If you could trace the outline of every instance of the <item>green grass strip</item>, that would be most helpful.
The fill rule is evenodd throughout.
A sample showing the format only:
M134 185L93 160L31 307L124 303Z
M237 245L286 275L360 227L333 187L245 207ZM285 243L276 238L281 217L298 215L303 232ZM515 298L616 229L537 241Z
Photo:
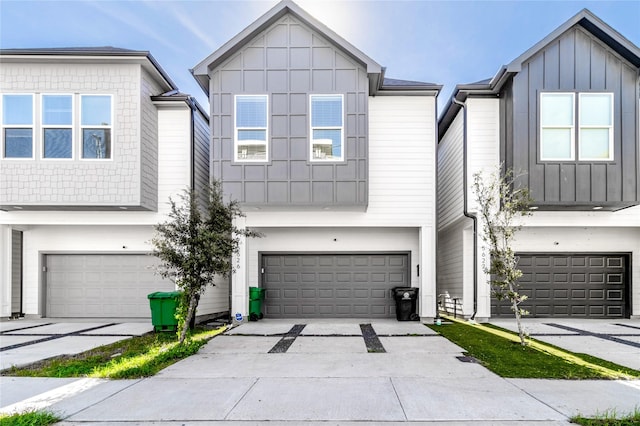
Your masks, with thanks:
M615 410L608 410L601 414L598 414L592 417L575 416L570 419L572 423L575 423L584 426L635 426L640 425L640 408L636 408L634 411L628 414L619 415Z
M113 344L104 346L74 356L65 356L23 367L16 367L3 371L2 375L15 376L40 377L84 377L118 379L132 379L152 376L161 370L178 361L194 354L211 339L227 330L226 326L213 330L207 330L196 328L182 345L178 344L175 333L152 333L120 341Z
M517 378L574 379L604 379L640 377L640 372L606 362L607 367L603 367L594 363L597 359L591 358L594 362L586 362L575 355L550 346L548 351L541 351L540 347L550 345L544 345L537 341L535 345L521 346L517 335L503 330L492 329L488 327L471 323L446 316L447 320L451 322L440 326L430 325L433 330L465 349L466 353L477 359L481 364L502 377ZM572 361L575 359L581 359L578 363ZM598 368L591 368L592 365ZM568 356L559 356L563 354Z
M29 411L22 413L16 413L8 415L6 414L0 414L0 426L47 426L57 422L61 419L49 412L43 411Z

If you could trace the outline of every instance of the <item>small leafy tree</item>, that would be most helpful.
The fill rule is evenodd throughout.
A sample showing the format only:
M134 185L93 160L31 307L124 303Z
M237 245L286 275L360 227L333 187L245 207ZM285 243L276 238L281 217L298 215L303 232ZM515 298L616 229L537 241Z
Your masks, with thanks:
M236 271L231 257L239 252L240 237L259 237L257 232L236 227L233 219L244 216L236 201L224 202L221 184L215 180L206 190L206 197L201 197L193 190L185 190L179 197L178 202L170 198L170 210L167 221L155 226L155 235L151 241L154 247L152 254L160 259L161 263L157 271L162 277L170 279L184 292L177 309L179 343L184 343L191 320L194 316L200 296L208 285L214 286L215 276L228 277Z
M523 273L517 268L518 260L512 247L515 234L522 227L514 222L517 217L531 215L529 208L532 201L528 189L518 186L513 171L509 170L502 174L499 168L488 176L479 172L473 175L473 186L483 227L482 239L487 243L489 251L489 263L483 262L483 271L490 275L489 282L492 289L492 295L499 300L508 299L515 316L522 346L526 344L521 317L529 313L518 306L528 297L519 293L518 281Z

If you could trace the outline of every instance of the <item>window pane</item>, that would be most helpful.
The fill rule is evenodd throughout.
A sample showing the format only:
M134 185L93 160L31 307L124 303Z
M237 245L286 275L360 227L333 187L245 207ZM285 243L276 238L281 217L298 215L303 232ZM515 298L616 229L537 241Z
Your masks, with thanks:
M541 113L541 122L542 126L572 126L574 121L573 114L573 94L552 94L546 93L541 95L541 105L540 109Z
M8 125L33 125L33 97L30 95L3 95L3 124Z
M568 160L571 159L571 129L542 129L541 148L541 160L553 159L555 160L564 159Z
M33 135L31 129L5 129L5 149L4 156L7 158L32 158L32 147Z
M342 127L342 98L339 96L312 96L311 107L312 105L312 127Z
M261 145L253 144L245 145L241 143L238 146L237 156L239 160L266 160L266 145L262 144Z
M65 95L43 95L43 125L72 125L72 97Z
M580 129L580 159L599 159L606 160L610 158L609 141L609 136L610 134L609 129L592 129Z
M238 130L238 141L247 141L252 140L266 142L266 130Z
M312 159L332 159L341 158L342 154L341 130L313 130L312 153Z
M83 149L82 158L87 159L107 159L111 158L111 133L109 129L83 129Z
M607 126L611 125L612 100L612 96L605 94L580 94L580 125L589 126Z
M111 97L102 95L84 95L81 99L82 104L81 109L81 122L82 126L111 126Z
M236 99L236 115L236 127L267 127L267 100L265 96L238 96Z
M44 158L72 158L72 129L44 129Z

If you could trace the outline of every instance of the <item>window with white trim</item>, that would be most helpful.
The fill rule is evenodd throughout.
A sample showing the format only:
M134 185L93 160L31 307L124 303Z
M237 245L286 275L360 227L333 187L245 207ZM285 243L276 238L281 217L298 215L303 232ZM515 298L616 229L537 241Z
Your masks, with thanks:
M2 139L2 157L9 159L32 159L34 156L34 96L30 94L3 94L1 107L2 109L2 121L1 125Z
M591 161L608 161L613 160L613 93L579 93L579 159Z
M235 95L235 115L234 160L244 162L263 162L268 160L268 95Z
M310 157L311 161L342 161L344 157L343 114L343 95L339 94L335 95L310 95L311 127L311 138Z
M577 99L574 93L547 92L540 95L540 161L572 161L576 159L576 151L578 161L610 161L614 159L613 140L613 93L578 93Z
M69 159L73 158L73 99L72 95L58 94L43 94L41 99L42 123L42 158Z
M574 108L575 102L573 93L541 93L540 115L541 129L540 158L544 161L569 161L575 159L575 146L574 139L575 131L574 126L575 118Z
M81 105L80 110L80 116L82 140L82 159L111 159L112 151L112 99L111 95L81 95L80 100Z

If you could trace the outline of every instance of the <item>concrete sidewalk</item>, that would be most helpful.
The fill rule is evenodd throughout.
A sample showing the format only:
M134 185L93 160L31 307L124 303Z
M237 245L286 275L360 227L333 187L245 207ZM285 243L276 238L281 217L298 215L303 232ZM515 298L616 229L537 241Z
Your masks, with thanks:
M461 349L419 323L400 323L393 321L373 321L370 328L362 327L356 321L312 322L299 329L300 322L265 321L245 324L213 339L198 354L171 366L154 377L140 380L113 381L95 380L42 379L0 378L2 411L33 406L52 410L65 418L64 425L118 424L175 425L191 424L252 425L268 421L272 424L399 424L434 424L551 425L568 424L568 417L577 414L590 415L614 408L620 413L631 411L640 402L640 381L582 381L501 379L475 362L463 362ZM368 352L381 347L385 352Z

